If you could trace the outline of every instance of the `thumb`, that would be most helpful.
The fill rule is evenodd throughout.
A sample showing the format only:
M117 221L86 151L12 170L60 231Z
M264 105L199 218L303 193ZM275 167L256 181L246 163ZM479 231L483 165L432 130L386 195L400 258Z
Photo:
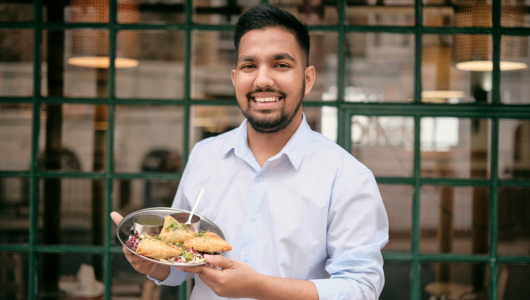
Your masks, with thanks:
M115 223L117 226L120 223L123 218L123 216L122 216L118 213L114 211L113 210L110 215L112 219Z
M234 266L234 264L232 260L227 258L220 255L209 255L205 254L204 257L207 263L214 265L223 269L225 269L230 268Z

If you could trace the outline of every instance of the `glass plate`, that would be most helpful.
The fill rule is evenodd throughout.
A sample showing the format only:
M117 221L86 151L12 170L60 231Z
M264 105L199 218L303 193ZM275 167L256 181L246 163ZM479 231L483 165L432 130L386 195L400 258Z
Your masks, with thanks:
M121 243L130 251L136 255L142 258L159 264L176 267L191 267L205 265L207 262L201 263L188 264L180 263L168 263L155 260L138 254L133 251L126 245L126 241L134 234L133 229L133 217L144 214L153 214L165 217L169 214L169 215L177 213L191 213L188 211L179 209L158 207L160 208L149 208L136 211L124 217L117 227L116 234ZM198 214L194 214L201 218L201 222L200 229L205 231L209 230L224 239L224 235L220 229L213 222Z

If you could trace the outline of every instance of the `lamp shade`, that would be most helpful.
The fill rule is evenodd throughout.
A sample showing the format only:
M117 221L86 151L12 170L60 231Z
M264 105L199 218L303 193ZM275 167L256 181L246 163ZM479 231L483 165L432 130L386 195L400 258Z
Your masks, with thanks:
M101 30L72 30L68 36L68 58L67 62L72 65L84 67L103 68L108 68L110 63L108 41L108 32ZM108 22L109 18L109 0L71 0L68 12L69 21L75 23L93 23ZM139 35L137 31L126 30L117 35L116 44L116 49L115 68L126 68L138 66L138 47ZM139 21L139 13L138 4L131 0L118 0L117 5L118 10L117 19L119 23L135 23Z
M474 35L468 35L463 34L455 36L455 41L453 54L457 69L471 71L485 72L493 70L492 55L493 43L492 36L480 34ZM455 5L455 25L458 27L491 27L492 4L488 1L474 0L469 1L461 1ZM526 37L510 36L503 36L501 43L501 48L500 71L509 71L525 69L528 67L528 43ZM523 25L526 10L518 7L525 4L508 4L508 1L502 0L501 22L504 26L519 27Z

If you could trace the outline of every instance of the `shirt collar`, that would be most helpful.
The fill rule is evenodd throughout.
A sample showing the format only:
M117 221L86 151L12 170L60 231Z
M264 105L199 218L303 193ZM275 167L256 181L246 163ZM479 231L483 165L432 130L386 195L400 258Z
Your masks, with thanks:
M284 153L288 158L295 169L298 169L311 145L313 140L312 131L307 122L305 114L303 114L303 119L299 127L281 151L270 159L275 159L281 157ZM248 133L248 121L245 119L229 138L224 145L222 149L221 155L225 156L232 150L234 150L235 155L241 158L243 158L249 150L247 139Z

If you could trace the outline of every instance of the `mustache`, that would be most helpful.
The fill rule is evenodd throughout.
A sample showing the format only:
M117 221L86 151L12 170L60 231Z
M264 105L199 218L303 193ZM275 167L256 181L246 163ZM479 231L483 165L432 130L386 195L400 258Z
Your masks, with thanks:
M274 93L278 94L282 97L285 98L286 96L287 95L283 92L282 91L269 88L264 89L259 88L247 93L247 99L249 99L255 95L253 94L266 92L270 93Z

